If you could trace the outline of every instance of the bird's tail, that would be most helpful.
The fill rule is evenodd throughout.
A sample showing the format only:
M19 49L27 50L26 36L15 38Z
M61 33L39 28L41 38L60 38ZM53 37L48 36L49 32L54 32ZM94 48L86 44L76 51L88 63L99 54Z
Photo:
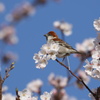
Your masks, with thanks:
M77 51L76 49L72 49L71 52L71 54L76 54L85 55L85 53L81 51Z
M83 55L87 55L83 52L81 52L76 50L76 52L75 53Z

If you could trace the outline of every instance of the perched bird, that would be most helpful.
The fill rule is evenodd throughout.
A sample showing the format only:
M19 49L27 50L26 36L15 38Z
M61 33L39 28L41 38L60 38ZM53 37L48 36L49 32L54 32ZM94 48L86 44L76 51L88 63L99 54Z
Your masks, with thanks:
M79 52L73 48L67 43L60 39L59 38L55 32L52 31L48 32L48 33L43 36L45 36L48 43L50 42L57 43L59 44L59 48L57 56L59 58L65 58L65 57L70 55L71 54L76 53L81 54L81 52Z

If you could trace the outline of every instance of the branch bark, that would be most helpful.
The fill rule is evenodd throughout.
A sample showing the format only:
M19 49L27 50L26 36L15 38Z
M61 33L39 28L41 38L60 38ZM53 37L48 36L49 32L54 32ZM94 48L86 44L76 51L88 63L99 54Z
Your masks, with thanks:
M94 97L96 100L99 100L96 98L96 94L91 91L89 87L85 84L83 80L75 75L70 69L69 67L63 64L63 63L56 59L57 62L64 67L75 77L81 82L82 82L82 83L86 88Z
M0 100L2 100L2 78L0 74Z

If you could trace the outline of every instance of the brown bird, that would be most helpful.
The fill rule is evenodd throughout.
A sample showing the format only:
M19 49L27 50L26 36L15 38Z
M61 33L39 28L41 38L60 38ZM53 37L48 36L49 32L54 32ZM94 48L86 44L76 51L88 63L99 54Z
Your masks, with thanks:
M48 43L51 42L59 44L59 48L57 56L59 58L65 58L65 57L70 55L71 54L75 53L82 54L82 53L78 51L73 48L71 47L73 46L71 46L67 43L60 39L55 32L51 31L49 32L48 33L43 36L45 36Z

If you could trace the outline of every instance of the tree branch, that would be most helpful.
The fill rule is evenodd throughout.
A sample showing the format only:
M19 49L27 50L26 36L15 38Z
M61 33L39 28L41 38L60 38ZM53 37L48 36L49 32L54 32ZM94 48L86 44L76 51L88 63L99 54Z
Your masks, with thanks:
M9 77L9 73L14 67L14 61L5 71L5 75L3 79L2 80L2 84L3 84L5 80Z
M81 82L82 82L82 83L86 88L94 97L96 100L96 98L95 95L96 97L95 93L92 92L89 88L84 82L81 78L77 77L70 69L69 67L63 64L63 63L56 59L57 62L64 67L75 77Z
M16 100L20 100L20 97L18 93L18 89L16 87L16 97L17 95Z

